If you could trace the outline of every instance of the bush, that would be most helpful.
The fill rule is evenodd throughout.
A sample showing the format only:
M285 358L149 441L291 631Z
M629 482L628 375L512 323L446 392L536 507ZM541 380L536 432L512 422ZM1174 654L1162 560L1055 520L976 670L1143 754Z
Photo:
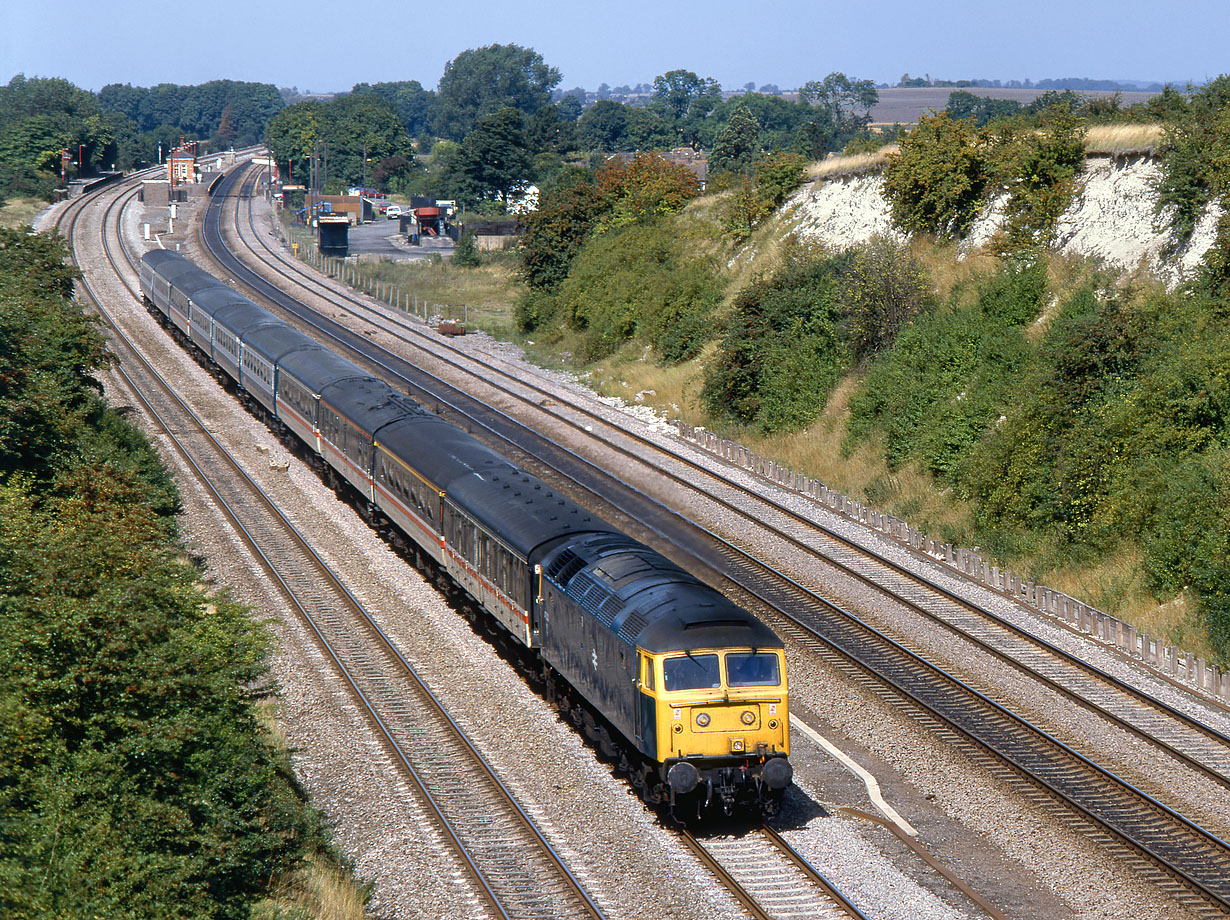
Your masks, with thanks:
M548 297L536 296L523 301L523 317L540 325L565 325L581 336L577 359L588 362L609 355L634 338L654 347L660 360L674 362L693 356L712 333L712 314L723 295L720 267L713 257L700 255L691 241L669 220L627 226L601 235L586 243L573 263L569 276Z
M942 238L957 239L963 238L985 200L992 170L988 136L965 121L955 121L945 113L923 116L916 128L900 140L900 152L890 157L884 169L884 193L890 205L895 224L907 232L927 232Z
M457 267L468 268L479 267L482 263L482 259L475 243L473 235L462 232L457 242L450 263Z
M1192 89L1186 102L1181 97L1169 111L1162 148L1162 174L1158 184L1157 212L1164 213L1170 209L1170 226L1173 243L1177 248L1187 243L1204 208L1214 199L1230 194L1230 160L1226 154L1230 141L1230 76L1222 75L1196 91Z
M712 414L754 426L765 432L803 428L820 412L831 389L848 365L848 355L841 342L840 276L850 261L849 255L836 255L796 244L785 253L782 267L773 275L756 279L734 302L735 311L716 360L707 368L702 396Z
M1017 131L1006 129L996 139L998 183L1009 191L1009 197L1005 209L1005 229L999 245L1000 251L1008 254L1035 253L1050 246L1059 219L1071 203L1078 177L1083 170L1085 161L1084 125L1067 106L1054 106L1041 113L1041 129L1028 128Z
M743 239L764 219L775 211L803 182L806 176L804 159L796 154L779 152L763 157L755 163L753 176L742 175L735 184L733 192L724 207L722 220L725 230L736 239Z
M1040 267L1007 267L985 284L972 306L950 308L922 316L902 330L893 348L871 362L866 380L850 401L849 445L877 430L884 435L886 459L893 469L914 460L951 483L986 431L994 424L1007 405L1008 389L1025 364L1028 353L1021 326L1040 312L1046 276Z
M253 706L265 673L266 632L224 596L206 597L175 536L176 492L172 481L138 431L106 407L91 376L105 361L102 338L69 297L74 271L63 266L64 248L60 240L0 229L0 579L0 915L38 920L70 916L244 918L279 876L298 866L307 850L326 845L317 817L302 803L285 757L270 746Z
M842 277L840 298L844 315L845 334L855 359L863 361L891 345L902 327L931 306L932 297L929 283L920 264L911 256L907 248L888 238L876 237L863 246L856 248L851 262Z

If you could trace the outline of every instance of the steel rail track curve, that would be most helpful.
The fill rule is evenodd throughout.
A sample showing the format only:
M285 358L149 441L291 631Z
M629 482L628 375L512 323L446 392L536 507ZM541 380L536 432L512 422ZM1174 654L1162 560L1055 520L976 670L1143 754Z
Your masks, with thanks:
M554 916L560 908L571 915L605 916L437 699L363 607L260 488L237 463L113 321L115 340L148 375L145 384L136 382L121 362L116 369L230 520L254 556L309 625L392 752L464 862L492 910L503 918ZM489 796L477 802L465 829L455 808L440 805L441 793L431 794L430 785L455 797L459 790L478 800L472 772L453 788L447 788L448 777L426 775L407 752L405 732L389 720L390 700L376 701L372 697L373 676L356 672L365 668L397 699L406 685L389 687L389 674L401 673L455 740L528 834L509 844L509 838L499 840L494 848L475 839L475 828L500 828L492 837L504 837L508 831ZM168 404L185 414L220 464L210 463L210 474L185 443L184 429L165 420L166 407L156 408L148 393L152 384L160 388ZM288 547L315 572L314 589L327 582L333 593L326 599L307 597L282 575L291 563L271 557ZM355 648L341 649L338 639L354 632L337 612L347 609L360 618L368 635L380 642L367 644L367 650L376 649L385 657L375 664L356 658ZM252 502L226 498L216 484L222 466L242 485L247 498L255 497L266 527L274 521L275 537L254 533ZM118 195L103 217L103 247L116 274L139 303L140 298L118 266L106 238L107 215L122 199ZM538 859L533 869L518 869L531 856L525 842L537 847L549 866ZM550 870L567 891L547 891L545 868ZM112 320L101 301L90 293L102 317ZM439 731L428 735L419 730L419 737L439 738ZM332 627L321 618L333 615Z
M1224 911L1230 904L1230 886L1224 870L1230 862L1230 849L1223 841L962 682L920 658L884 634L698 525L684 522L692 533L703 533L706 547L693 538L683 550L715 577L741 593L758 597L826 646L865 669L966 738L1056 796L1079 815L1141 857L1133 863L1145 872L1156 866L1191 889L1195 902ZM215 258L225 261L232 272L331 338L409 386L413 366L328 319L314 321L305 310L222 251L218 210L206 218L206 236ZM586 481L597 473L589 462L529 431L554 460L544 461L605 505L613 500ZM679 525L679 516L623 483L616 491L639 498L641 515L632 514L657 536L670 540L655 520ZM471 411L468 422L498 438L509 437ZM448 384L442 384L455 394L450 403L437 393L431 399L456 411L464 395ZM817 606L842 616L842 621L825 620L819 629L814 611ZM966 707L976 701L978 714L962 713L957 701L947 696L956 691ZM506 415L488 410L489 416L500 416L514 429L525 426ZM754 587L766 576L775 583L772 590ZM565 474L560 457L570 457L573 470ZM677 539L683 531L676 527L669 535ZM749 574L736 577L729 573L742 569ZM513 439L519 450L535 455ZM1001 720L992 731L990 721ZM1073 779L1080 772L1083 784Z
M669 452L651 439L614 425L604 416L576 402L567 408L642 448L666 454L670 463L682 464L691 476L679 473L609 439L603 445L632 461L645 465L672 484L702 494L704 498L890 598L1020 672L1162 750L1170 756L1226 788L1230 788L1230 738L1218 730L936 582L851 539L832 528L765 495L746 489L733 479L679 453ZM249 197L248 222L252 234L268 255L262 256L248 243L249 249L264 264L293 284L314 285L332 299L340 298L414 336L426 338L415 324L379 312L359 298L330 289L270 248L255 229ZM811 532L798 537L756 513L697 485L694 474L710 478L774 514ZM516 393L517 386L553 402L557 394L489 363L482 368L510 381L509 385L493 384L489 376L482 381L514 399L530 404L534 401ZM465 364L464 350L431 337L432 356L463 373L479 376ZM926 604L937 599L979 618L966 627L950 619L951 611L929 609ZM579 430L582 424L538 402L533 407ZM838 546L836 551L813 545L807 538L815 535ZM994 627L990 636L976 634L984 619ZM906 596L904 592L914 585L923 590L922 598ZM857 568L860 561L870 561L879 570L870 572ZM906 589L885 584L889 579L906 580ZM1174 722L1176 726L1157 725L1157 714ZM238 206L235 213L235 228L242 241ZM840 553L854 554L854 560L840 558ZM1007 650L1000 644L1005 634L1009 639ZM1105 689L1116 695L1107 700ZM1158 736L1169 731L1171 740Z

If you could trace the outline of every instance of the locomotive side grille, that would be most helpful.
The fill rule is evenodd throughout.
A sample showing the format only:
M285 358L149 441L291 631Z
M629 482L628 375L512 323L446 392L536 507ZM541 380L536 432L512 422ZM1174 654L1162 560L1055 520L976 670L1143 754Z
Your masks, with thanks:
M636 639L641 631L647 624L647 620L638 610L629 615L621 626L618 633L621 638L630 643L635 643Z

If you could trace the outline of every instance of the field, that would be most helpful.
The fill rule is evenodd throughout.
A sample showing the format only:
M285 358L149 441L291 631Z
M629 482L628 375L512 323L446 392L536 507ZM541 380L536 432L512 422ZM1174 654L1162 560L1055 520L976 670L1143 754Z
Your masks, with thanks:
M891 87L878 90L880 102L871 110L872 123L877 125L908 124L914 123L929 110L941 111L945 108L950 94L958 89L954 87ZM967 87L967 91L977 95L1000 99L1012 99L1028 105L1046 90L1032 89L1010 89ZM1120 97L1124 106L1145 101L1157 94L1150 92L1121 92ZM1097 97L1113 96L1112 92L1093 92L1082 94Z

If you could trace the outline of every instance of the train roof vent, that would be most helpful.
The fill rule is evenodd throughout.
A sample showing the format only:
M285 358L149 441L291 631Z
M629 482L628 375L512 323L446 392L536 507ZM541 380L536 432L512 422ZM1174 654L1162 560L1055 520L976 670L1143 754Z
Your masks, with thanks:
M748 624L742 619L703 619L701 620L694 620L684 623L684 630L707 628L735 628L744 627Z
M639 610L631 613L621 625L619 631L619 636L629 643L635 643L637 638L648 622L644 615Z
M604 603L609 597L609 593L605 586L591 578L588 573L579 573L570 580L567 592L581 609L610 626L610 619L603 620L602 614Z
M602 623L611 628L615 619L622 610L624 606L622 599L617 596L609 593L606 599L595 615Z
M546 576L565 588L573 576L585 566L585 560L571 550L564 550L548 567L546 571Z

